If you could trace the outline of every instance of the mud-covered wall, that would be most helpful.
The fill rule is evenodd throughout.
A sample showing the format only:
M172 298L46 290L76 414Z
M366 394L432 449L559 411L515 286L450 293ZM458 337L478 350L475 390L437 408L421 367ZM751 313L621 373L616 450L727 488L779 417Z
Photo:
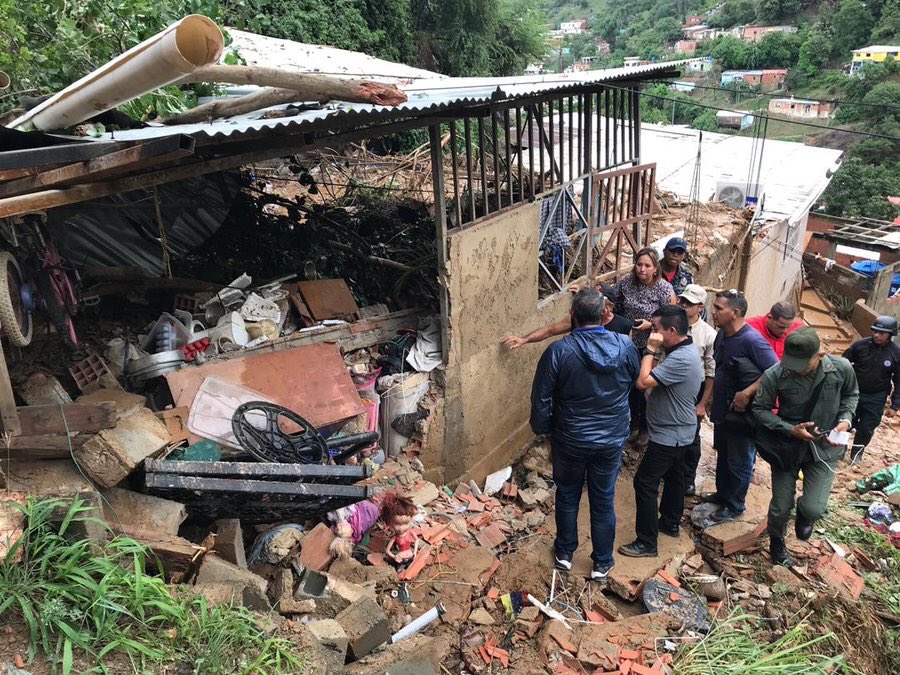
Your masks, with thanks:
M528 423L531 385L536 364L547 344L527 345L512 353L499 343L507 335L522 335L564 315L570 305L570 296L565 292L538 304L538 268L539 204L531 204L498 215L478 225L452 234L449 238L449 254L450 344L444 405L445 425L443 479L450 482L460 478L481 480L487 474L505 466L515 459L532 436Z

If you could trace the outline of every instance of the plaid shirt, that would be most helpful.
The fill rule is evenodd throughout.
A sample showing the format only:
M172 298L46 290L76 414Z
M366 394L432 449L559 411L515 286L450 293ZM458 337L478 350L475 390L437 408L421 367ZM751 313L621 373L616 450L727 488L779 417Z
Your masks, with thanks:
M688 269L684 264L678 266L671 280L663 272L663 278L670 282L676 295L680 295L684 290L686 286L693 283L692 273Z

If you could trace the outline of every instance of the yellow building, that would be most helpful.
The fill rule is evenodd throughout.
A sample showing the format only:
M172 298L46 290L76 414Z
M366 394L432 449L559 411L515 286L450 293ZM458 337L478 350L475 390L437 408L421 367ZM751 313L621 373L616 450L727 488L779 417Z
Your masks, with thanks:
M850 71L851 75L858 71L865 63L883 63L889 56L897 60L900 47L895 46L874 45L852 51L852 61Z

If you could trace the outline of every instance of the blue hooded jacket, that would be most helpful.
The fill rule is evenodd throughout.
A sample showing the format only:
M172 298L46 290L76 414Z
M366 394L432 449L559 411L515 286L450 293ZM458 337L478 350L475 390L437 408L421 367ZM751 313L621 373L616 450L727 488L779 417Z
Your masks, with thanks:
M620 449L627 439L630 419L629 394L639 372L639 355L630 338L598 327L575 328L570 335L555 342L546 349L538 364L532 389L530 425L535 434L550 434L553 444L577 453Z

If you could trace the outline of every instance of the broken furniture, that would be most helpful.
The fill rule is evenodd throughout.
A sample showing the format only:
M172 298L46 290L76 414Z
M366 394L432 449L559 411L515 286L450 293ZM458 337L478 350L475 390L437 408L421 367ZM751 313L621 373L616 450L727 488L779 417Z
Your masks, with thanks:
M336 509L370 498L374 493L374 488L354 484L371 476L373 472L370 466L333 466L320 464L151 460L144 461L146 490L151 494L172 499L185 504L192 515L211 520L239 517L243 522L258 524L282 521L295 521L321 516Z

